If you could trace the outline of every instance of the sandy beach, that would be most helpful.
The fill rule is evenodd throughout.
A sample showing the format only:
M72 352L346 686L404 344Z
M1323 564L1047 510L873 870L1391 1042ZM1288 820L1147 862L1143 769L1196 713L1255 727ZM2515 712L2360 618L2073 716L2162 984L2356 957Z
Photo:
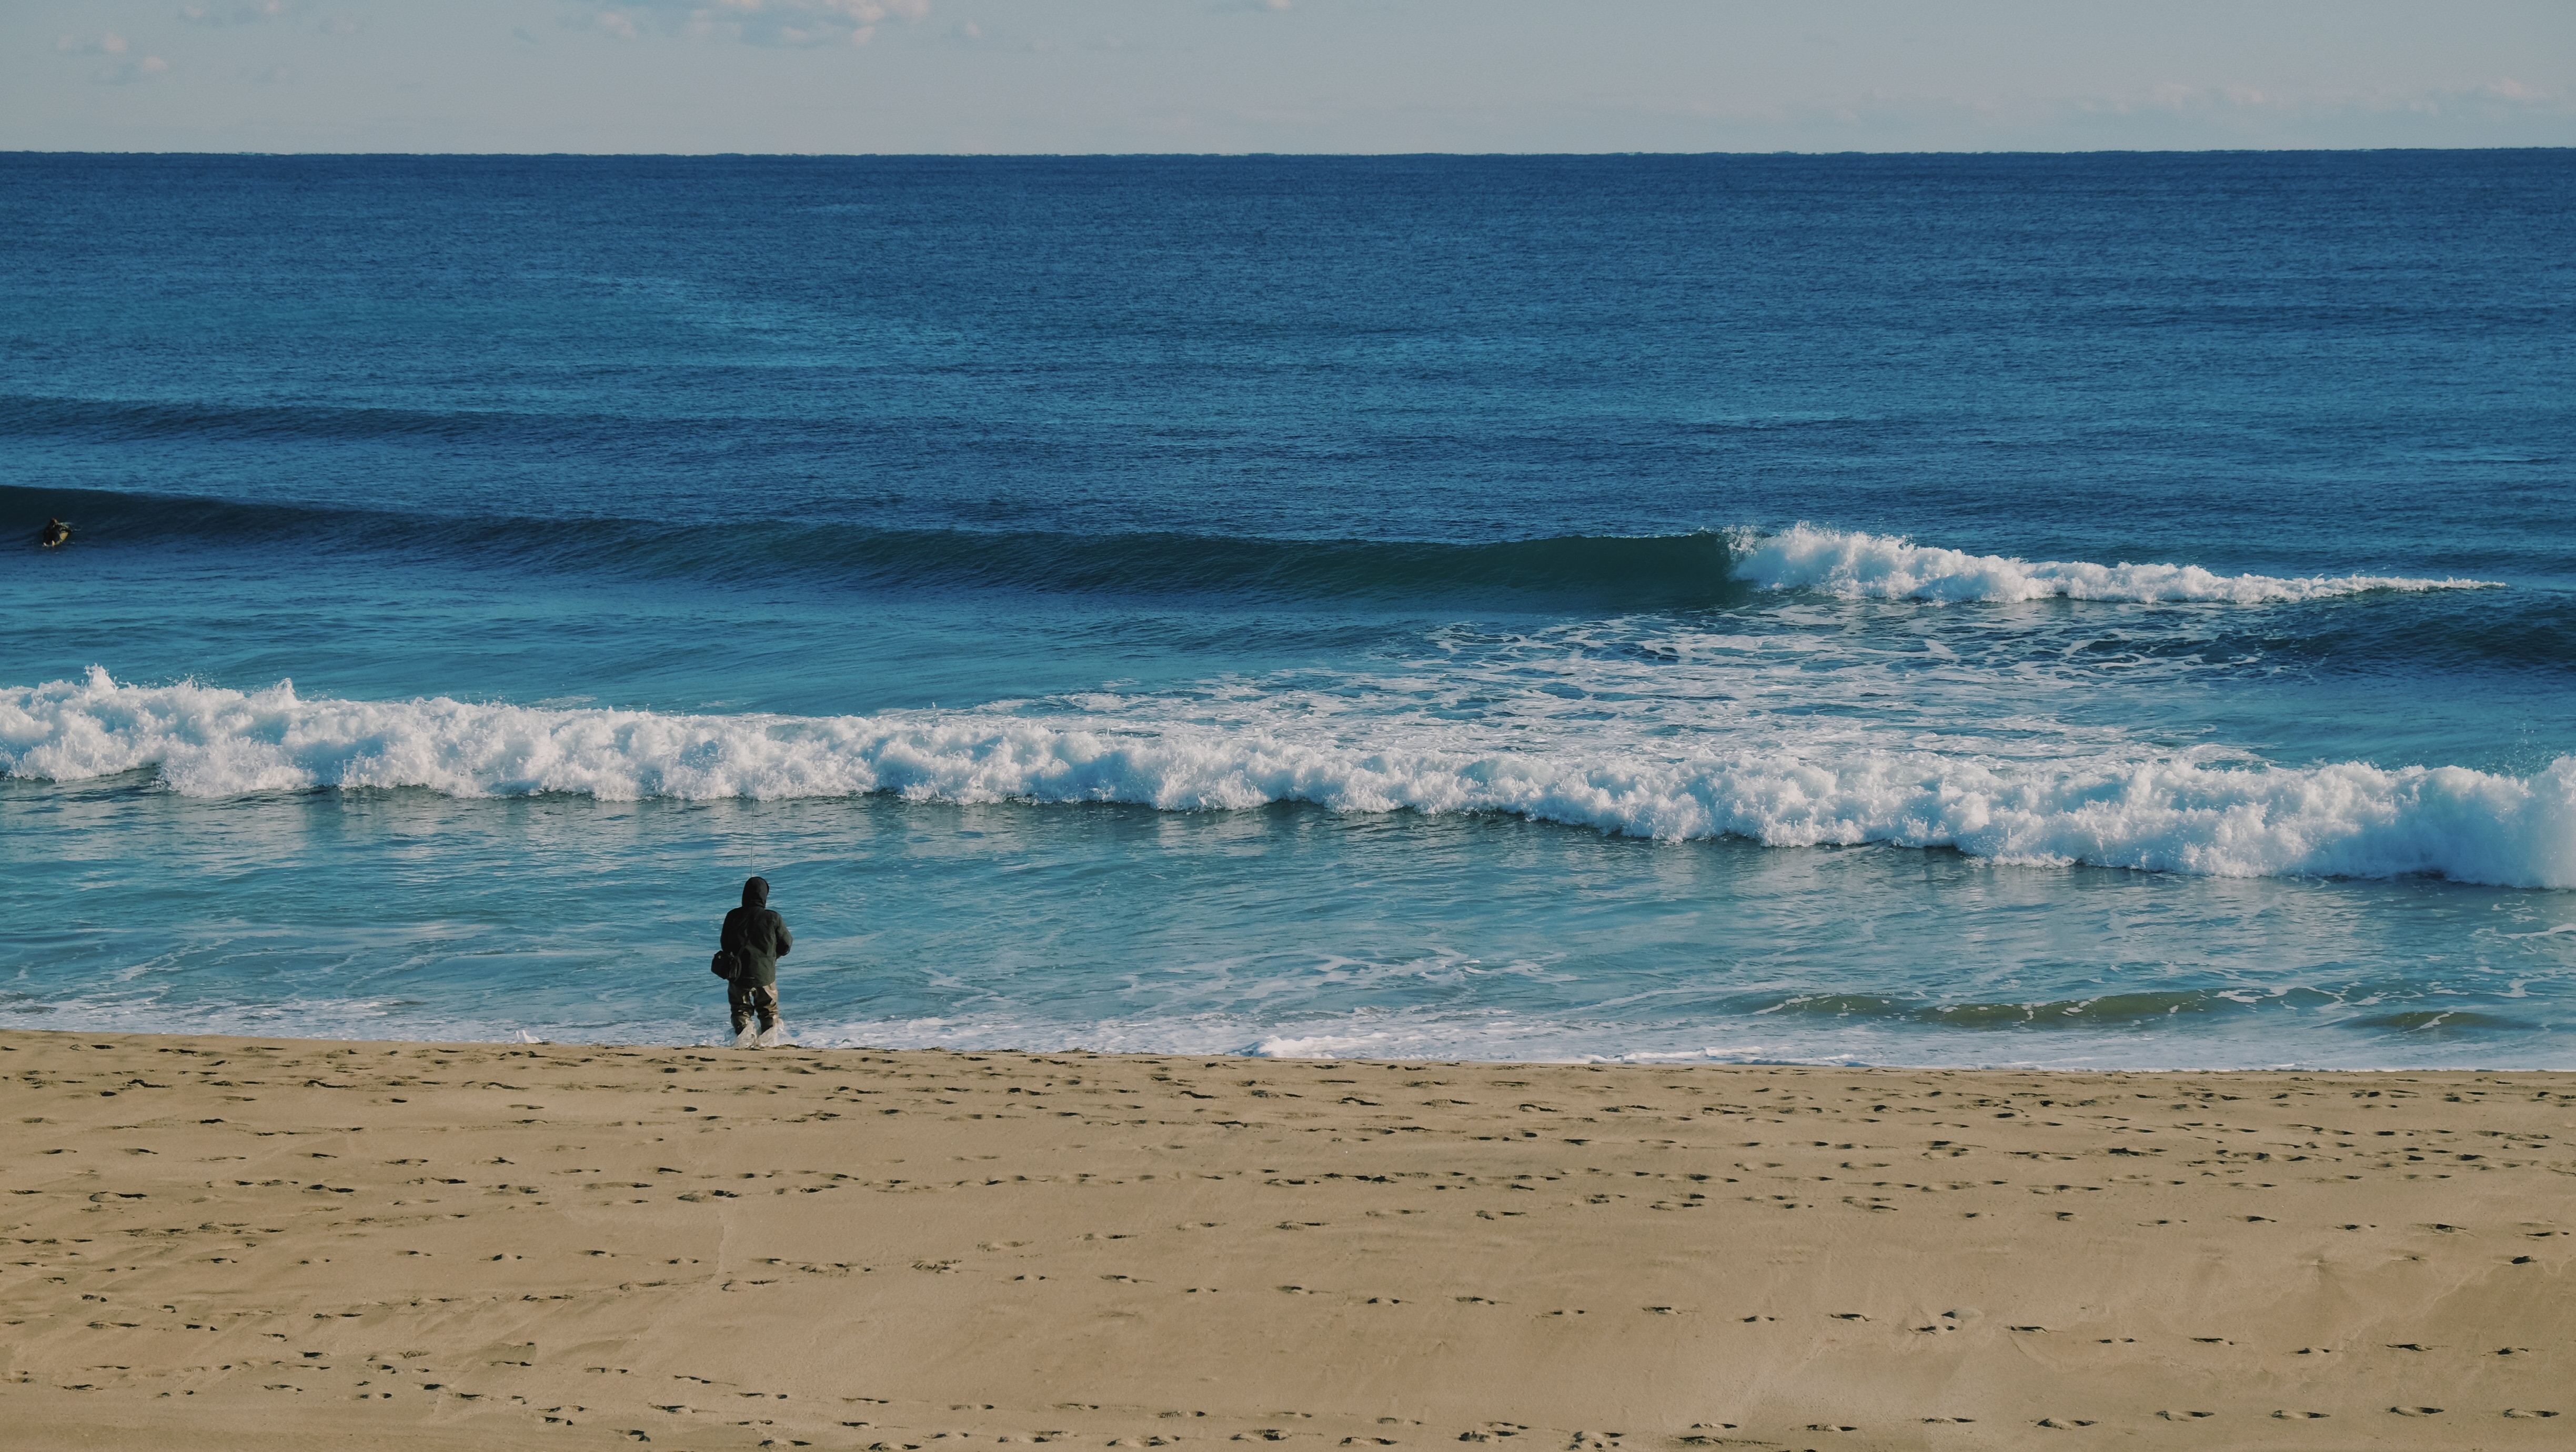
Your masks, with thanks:
M441 1045L9 1032L0 1038L7 1120L0 1360L12 1447L945 1447L968 1443L1629 1447L2561 1447L2576 1423L2576 1304L2569 1296L2576 1074L2061 1073L1279 1061L1165 1056Z

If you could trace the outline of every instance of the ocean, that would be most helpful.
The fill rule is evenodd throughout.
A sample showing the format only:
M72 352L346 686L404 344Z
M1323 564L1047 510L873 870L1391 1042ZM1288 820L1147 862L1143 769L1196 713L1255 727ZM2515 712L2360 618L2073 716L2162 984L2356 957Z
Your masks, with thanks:
M804 1044L1372 1057L2126 1067L2576 1068L2576 152L2550 151L2059 155L1211 158L0 157L0 702L0 1023L36 1028L695 1044L725 1037L715 926L756 872L797 936L781 975L788 1028Z

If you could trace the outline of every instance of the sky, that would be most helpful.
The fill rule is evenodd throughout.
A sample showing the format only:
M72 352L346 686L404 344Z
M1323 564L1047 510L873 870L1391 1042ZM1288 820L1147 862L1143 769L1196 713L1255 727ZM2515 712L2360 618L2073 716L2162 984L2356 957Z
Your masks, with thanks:
M2233 0L1728 3L1721 0L394 0L0 0L0 150L348 152L870 153L1942 151L2576 145L2576 0Z

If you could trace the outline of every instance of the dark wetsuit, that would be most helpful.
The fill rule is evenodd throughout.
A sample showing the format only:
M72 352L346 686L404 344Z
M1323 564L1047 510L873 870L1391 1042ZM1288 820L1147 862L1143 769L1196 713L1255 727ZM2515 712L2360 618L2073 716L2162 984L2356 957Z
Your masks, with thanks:
M742 905L726 914L719 946L735 955L738 968L727 984L732 1026L737 1034L750 1025L756 1013L762 1031L777 1027L780 1018L775 963L791 950L792 936L779 914L767 907L768 885L762 877L752 877L744 884Z

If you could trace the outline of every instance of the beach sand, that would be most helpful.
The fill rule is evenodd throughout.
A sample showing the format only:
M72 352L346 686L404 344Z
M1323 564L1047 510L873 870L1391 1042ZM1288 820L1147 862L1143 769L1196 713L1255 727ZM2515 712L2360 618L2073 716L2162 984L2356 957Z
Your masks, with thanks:
M8 1131L0 1195L0 1436L10 1447L947 1448L964 1443L1597 1447L2562 1447L2576 1444L2575 1074L2078 1073L1272 1061L1224 1057L445 1045L0 1033Z

